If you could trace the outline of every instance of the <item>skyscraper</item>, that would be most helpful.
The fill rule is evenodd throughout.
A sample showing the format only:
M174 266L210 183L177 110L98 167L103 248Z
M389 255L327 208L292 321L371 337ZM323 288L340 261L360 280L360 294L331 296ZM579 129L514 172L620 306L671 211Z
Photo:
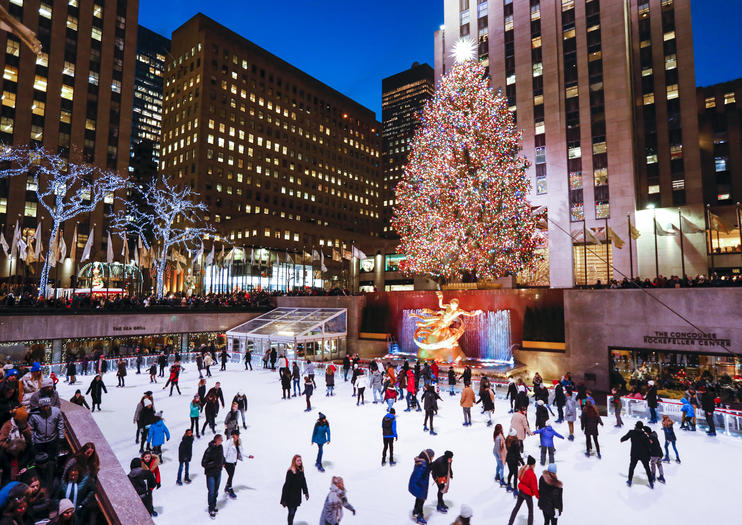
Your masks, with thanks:
M382 156L383 180L382 197L383 201L382 216L384 237L395 237L390 225L394 203L394 189L403 172L412 140L419 121L419 116L427 100L432 97L434 90L434 70L427 64L420 64L416 62L409 69L386 78L382 79Z
M529 199L549 216L543 254L549 262L548 283L555 288L613 278L612 265L628 276L638 262L629 249L618 249L607 233L608 228L629 244L629 221L635 224L634 211L649 206L667 206L702 202L690 10L690 0L628 0L624 2L601 0L522 1L504 0L444 0L445 23L435 35L436 76L443 74L452 66L451 47L462 37L475 41L479 58L488 68L493 88L502 90L523 134L523 153L531 162L532 191ZM585 244L597 239L601 244Z

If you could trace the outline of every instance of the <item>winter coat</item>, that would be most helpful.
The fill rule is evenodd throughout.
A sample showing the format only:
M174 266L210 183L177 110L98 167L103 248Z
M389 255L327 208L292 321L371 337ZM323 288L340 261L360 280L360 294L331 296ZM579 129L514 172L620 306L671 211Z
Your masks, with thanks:
M329 368L328 369L325 374L325 379L327 388L328 387L334 387L335 383L334 378L334 373L330 373Z
M75 396L74 396L69 400L70 402L79 405L77 406L85 407L89 409L90 409L90 407L87 402L84 396L80 395L79 397Z
M422 394L421 399L423 406L426 411L430 410L434 411L438 410L437 400L441 399L437 393L432 389L428 389Z
M318 421L315 425L313 430L312 437L312 443L316 443L319 445L323 445L330 441L331 435L330 431L329 422L321 423Z
M581 428L586 435L596 436L599 434L598 429L598 425L603 425L602 419L599 414L587 413L589 411L583 410L581 417Z
M631 451L630 453L631 457L641 459L650 457L649 448L649 439L642 429L631 429L620 439L621 443L631 439Z
M484 411L494 411L495 409L494 399L494 395L492 391L488 388L480 393L480 398L476 403L482 402Z
M343 506L355 513L355 508L347 501L346 492L333 484L332 484L325 501L320 519L320 525L335 525L339 524L343 516Z
M506 463L507 450L505 446L505 437L501 434L496 437L494 441L493 454L499 458L502 463Z
M301 496L302 492L308 497L308 491L306 481L303 470L298 470L295 474L290 468L286 474L285 482L282 488L282 493L280 502L283 507L294 508L300 506L302 500Z
M566 402L566 398L563 387L561 383L557 383L554 389L554 403L559 407L563 407Z
M56 499L69 498L78 510L81 507L87 507L95 495L93 484L93 480L86 476L81 476L77 482L65 481L61 481L56 495Z
M194 401L193 400L190 404L189 416L193 418L198 418L200 415L201 407L199 403Z
M564 409L565 421L572 422L576 421L576 400L574 394L572 394L566 397L565 410Z
M43 444L64 439L64 422L62 412L57 408L52 406L49 415L45 416L42 412L35 412L30 415L28 420L28 424L31 430L33 444Z
M414 459L414 467L408 485L408 491L416 498L425 499L427 498L429 483L429 477L431 470L431 462L433 454L432 450L428 449L423 451Z
M190 436L183 436L179 446L178 452L179 462L190 462L192 458L192 448L194 439L192 435Z
M94 404L99 404L102 398L102 392L108 392L101 378L100 380L93 379L90 384L88 390L87 388L86 394L90 394L92 400Z
M451 387L452 386L456 385L456 378L455 371L451 367L448 371L448 383Z
M535 423L537 428L542 428L545 424L549 417L549 411L545 405L536 405L536 419Z
M540 443L542 447L548 447L546 448L554 447L554 437L564 439L564 437L558 433L550 426L545 427L540 429L535 430L533 434L540 434Z
M696 417L695 409L691 403L684 397L681 401L683 405L681 409L687 419Z
M509 383L509 384L505 399L510 399L515 400L516 397L518 392L515 383Z
M385 401L390 399L395 400L396 400L397 396L397 391L390 385L385 391L384 395L384 399Z
M394 414L388 413L382 418L382 432L384 438L398 438L396 427L396 418Z
M154 489L156 485L156 480L154 474L150 471L140 467L131 470L128 476L135 490L140 497L144 497L148 495L150 491Z
M650 457L660 457L664 456L658 437L656 432L652 431L651 435L647 435L649 442L649 451Z
M563 487L562 483L557 479L555 475L548 471L544 471L539 481L539 498L538 507L541 508L545 516L550 518L555 516L555 510L559 510L560 514L563 512L563 503L562 499Z
M244 394L240 396L239 395L235 395L232 401L233 403L237 403L238 405L238 410L243 411L247 410L248 404L247 398Z
M28 406L32 395L41 389L42 377L34 378L32 372L28 372L17 382L19 391L22 395L21 402L24 406Z
M117 366L117 376L121 377L125 377L127 374L127 370L126 363L124 362L120 362Z
M381 374L382 373L377 370L371 373L370 378L370 385L372 389L377 390L381 389L382 387L382 383Z
M233 431L239 429L239 411L230 409L225 418L224 422L226 430L225 429L226 438L230 437Z
M67 365L66 375L69 376L73 377L77 375L77 369L75 363L71 360Z
M206 404L205 402L204 408L205 416L207 420L216 418L218 411L219 407L217 401L213 399L207 399Z
M673 442L677 440L676 436L674 432L673 426L663 426L662 428L664 433L665 439L665 440L669 442Z
M658 405L657 390L655 386L651 386L647 392L645 397L647 404L649 408L657 408Z
M707 391L703 393L701 400L702 409L707 413L712 414L715 410L716 405L715 400L715 394L707 390Z
M235 445L234 440L231 438L226 441L225 451L224 453L225 459L225 463L235 463L239 460L242 460L242 456L241 451L239 445Z
M460 405L465 408L471 408L475 401L475 394L471 386L466 386L462 391L460 401Z
M220 402L222 407L226 406L225 405L224 401L223 392L221 388L217 389L216 387L212 387L207 393L207 397L213 394L216 399Z
M170 434L169 430L162 419L161 419L156 422L150 425L147 439L147 443L154 447L158 447L163 445L165 441L165 438L170 439Z
M406 387L407 391L415 395L417 391L414 372L412 370L408 370L406 374Z
M141 401L137 406L134 417L136 422L139 427L144 427L153 423L155 419L155 415L153 403L148 406L144 406Z
M438 484L444 484L445 486L442 492L446 493L448 489L448 485L453 476L451 465L445 455L443 455L433 461L431 465L431 475L434 481Z
M518 490L526 495L535 496L539 499L539 491L537 479L534 470L525 466L520 469L518 476L519 483L518 484Z
M154 476L156 483L159 485L161 481L161 478L159 466L160 463L159 458L156 454L152 454L149 464L142 460L142 467L151 471ZM150 490L155 489L152 486Z
M515 429L517 438L522 441L523 441L528 434L530 434L530 427L526 415L520 412L515 412L511 419L511 429Z
M362 374L357 377L355 385L357 389L366 388L370 385L369 384L368 378L366 374Z
M224 464L223 445L216 445L212 440L209 444L202 457L201 465L204 469L205 475L208 477L215 476L221 472Z

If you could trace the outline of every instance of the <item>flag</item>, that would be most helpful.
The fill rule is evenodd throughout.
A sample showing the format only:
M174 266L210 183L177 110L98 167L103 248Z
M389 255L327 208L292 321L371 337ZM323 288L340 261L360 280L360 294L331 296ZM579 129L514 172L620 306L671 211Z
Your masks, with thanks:
M8 257L9 251L9 247L6 240L3 232L0 232L0 246L3 250L6 257Z
M254 258L255 252L254 248L251 248L251 256L250 263L251 267L254 266Z
M135 244L134 260L134 264L138 266L140 265L139 253L137 244Z
M58 256L57 262L62 263L66 257L67 253L67 247L64 238L64 233L62 232L59 236Z
M681 215L681 224L683 233L689 234L698 233L705 233L705 229L699 227L694 224L688 219Z
M41 236L41 226L42 222L40 219L37 225L33 236L31 240L34 244L34 261L39 261L40 259L42 247Z
M12 239L11 246L11 250L10 257L15 258L17 254L18 246L18 242L21 236L20 234L19 223L17 220L16 222L14 233Z
M624 242L616 233L612 228L608 227L607 228L607 238L611 240L613 242L617 249L622 249L625 243Z
M322 252L320 252L320 262L321 272L325 272L327 271L327 267L325 266L324 259L324 253Z
M728 227L724 224L719 216L709 211L709 221L711 230L719 231L723 233L728 233Z
M27 244L22 238L18 238L18 255L20 260L25 260L27 257Z
M637 240L641 235L640 231L636 228L629 222L629 233L631 238L635 240Z
M655 221L656 234L659 236L675 236L677 233L677 231L664 229L659 223L655 217L654 221Z
M360 260L366 259L367 258L366 254L356 247L354 245L352 248L352 253L353 257L355 257Z
M199 248L196 251L194 255L194 261L201 261L199 260L203 257L204 251L204 246L202 241Z
M312 261L319 260L320 260L320 255L318 251L314 249L312 251Z
M586 228L585 231L586 238L586 243L589 244L601 244L600 240L595 236L591 228Z
M341 257L340 252L336 251L338 250L333 249L332 252L332 260L335 261L339 262L342 260Z
M76 223L73 233L73 236L71 245L70 256L71 260L74 262L76 258L76 253L78 241L78 227Z
M293 264L294 262L292 258L290 256L288 252L286 252L286 263L289 264Z
M80 261L81 263L89 259L90 257L92 247L94 238L94 224L90 230L88 236Z
M224 261L225 256L224 247L225 247L224 244L222 244L220 254L218 255L217 262L218 264L222 264Z
M214 256L215 245L213 244L210 252L208 256L206 257L205 262L205 266L208 266L213 264Z
M342 254L343 258L347 260L351 260L353 256L351 251L346 250L342 250Z
M107 262L108 264L112 264L114 259L113 247L112 238L111 240L110 229L107 233Z

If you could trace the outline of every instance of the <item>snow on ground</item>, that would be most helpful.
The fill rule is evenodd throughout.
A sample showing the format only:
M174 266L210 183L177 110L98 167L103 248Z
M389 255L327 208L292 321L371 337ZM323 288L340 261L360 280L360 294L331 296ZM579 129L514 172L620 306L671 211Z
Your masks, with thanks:
M240 364L230 364L226 372L215 371L207 386L221 380L227 406L238 390L248 394L248 428L242 435L244 455L255 455L237 465L234 486L238 499L230 500L223 492L227 472L223 472L216 520L225 523L285 524L286 510L278 504L286 471L295 452L303 455L310 498L299 507L295 524L317 524L332 475L342 476L357 516L346 513L343 524L410 524L413 499L406 489L414 458L424 448L432 448L438 456L446 450L453 450L453 479L446 501L452 510L445 516L435 511L436 490L432 482L424 512L431 525L451 524L462 502L474 508L473 524L506 523L515 501L512 495L495 485L492 428L488 428L478 406L473 407L473 427L463 427L458 398L443 392L436 424L437 437L422 432L423 412L404 412L404 403L397 403L399 441L395 443L396 467L381 466L381 421L387 405L372 405L373 395L367 395L366 406L356 407L351 385L336 375L336 397L324 397L324 374L318 374L318 389L312 399L313 411L306 414L304 398L282 399L277 373L258 368L245 372ZM658 484L650 491L641 464L637 467L632 488L627 487L629 443L619 443L620 436L635 423L631 418L623 429L614 429L612 419L605 418L600 437L603 459L584 457L584 437L577 427L575 442L556 440L558 474L564 485L565 512L559 524L680 523L732 523L738 507L738 467L742 458L742 440L721 436L712 439L703 432L689 433L676 429L682 464L665 464L666 485ZM170 397L161 389L166 379L158 378L159 385L150 385L148 375L129 372L126 388L117 388L115 374L109 373L103 378L109 393L103 397L103 411L93 415L127 473L130 460L138 455L132 414L144 390L154 390L156 410L163 410L172 439L164 445L164 462L161 467L162 487L154 496L158 524L206 523L208 518L205 478L199 463L212 433L195 441L190 485L176 486L178 443L189 423L188 406L197 388L198 375L193 364L181 376L181 396ZM330 421L332 442L324 448L325 474L313 468L317 447L310 444L312 428L320 410ZM92 377L78 376L78 385L59 384L60 395L69 399L76 388L86 389ZM508 430L510 418L505 400L497 400L496 420ZM538 459L538 436L526 438L525 451ZM219 410L217 431L221 433L226 409ZM526 524L526 513L524 506L515 524ZM567 423L554 426L566 437ZM542 515L536 508L535 523L542 523ZM529 413L532 425L536 415ZM543 468L536 466L537 477Z

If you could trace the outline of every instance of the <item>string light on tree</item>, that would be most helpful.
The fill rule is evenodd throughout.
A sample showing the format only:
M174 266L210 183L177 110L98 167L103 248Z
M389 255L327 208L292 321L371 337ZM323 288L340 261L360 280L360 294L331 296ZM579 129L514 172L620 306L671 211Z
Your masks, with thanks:
M473 57L472 41L459 41L454 48L456 63L440 83L433 98L423 110L420 126L413 141L404 175L396 189L396 204L392 225L400 236L399 251L407 255L407 272L451 279L470 275L480 279L494 279L529 269L534 262L536 221L526 198L531 188L526 175L529 161L519 156L520 134L508 109L505 97L489 88L484 69Z
M456 63L459 64L475 59L476 55L477 45L472 39L466 38L462 38L455 43L452 49L452 55Z

